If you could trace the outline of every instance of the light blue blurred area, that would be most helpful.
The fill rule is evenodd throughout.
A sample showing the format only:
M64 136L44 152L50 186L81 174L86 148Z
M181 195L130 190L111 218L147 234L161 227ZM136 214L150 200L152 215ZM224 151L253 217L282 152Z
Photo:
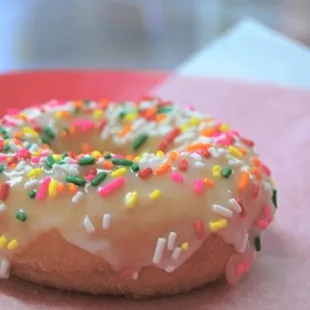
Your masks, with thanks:
M188 57L205 45L243 17L250 16L288 35L309 43L305 29L309 28L309 16L305 13L310 6L310 0L171 0L0 0L0 71L34 68L83 67L108 68L174 69ZM298 4L296 12L293 3Z

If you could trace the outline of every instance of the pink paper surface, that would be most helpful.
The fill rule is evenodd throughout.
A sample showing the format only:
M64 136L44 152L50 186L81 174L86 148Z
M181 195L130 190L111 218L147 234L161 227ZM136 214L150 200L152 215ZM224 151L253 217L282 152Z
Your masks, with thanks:
M18 280L0 281L0 309L17 309L21 310L32 309L64 309L149 310L155 309L188 310L266 310L284 310L288 309L303 310L310 310L310 148L310 92L276 88L272 86L249 85L227 81L201 79L199 80L177 78L166 83L154 92L166 99L172 99L183 105L192 104L200 111L207 112L220 119L226 121L234 128L255 141L262 158L272 168L278 189L279 205L276 221L268 230L263 241L263 248L250 272L237 287L231 289L224 284L212 286L184 295L161 299L136 302L118 298L96 297L71 293L63 293L43 288Z

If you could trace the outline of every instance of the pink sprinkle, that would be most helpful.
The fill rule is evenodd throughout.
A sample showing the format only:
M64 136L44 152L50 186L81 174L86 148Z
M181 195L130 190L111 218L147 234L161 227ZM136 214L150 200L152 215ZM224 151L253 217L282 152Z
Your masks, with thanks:
M0 155L0 162L2 162L6 161L7 157L8 156L2 155Z
M182 184L184 180L183 176L179 173L174 173L174 171L171 175L172 180L179 184Z
M38 157L33 157L31 160L32 163L37 164L40 162L40 158Z
M221 135L223 133L218 130L216 130L212 133L212 137L217 137Z
M87 132L93 129L94 129L95 125L93 121L91 120L83 119L85 120L77 120L73 122L73 125L79 128L83 132Z
M255 224L256 224L257 227L263 230L267 228L269 226L270 222L270 221L265 220L261 219L259 220L257 220Z
M264 164L262 164L262 168L265 173L269 176L271 176L271 171L269 167Z
M202 193L204 186L204 184L202 179L197 179L195 182L194 187L194 191L198 194Z
M263 210L265 215L268 220L272 220L273 218L272 213L271 215L270 207L266 206Z
M95 175L90 174L86 176L85 175L85 180L88 182L92 181L94 179Z
M225 137L224 137L217 141L218 144L228 146L228 145L232 145L233 144L235 140L230 134L226 134Z
M52 178L48 177L46 178L42 181L40 186L37 192L36 199L40 200L44 200L42 199L46 198L48 190L49 184L51 180L51 179Z
M98 192L100 196L105 197L106 197L111 194L115 191L121 188L125 183L125 178L120 177L112 181L104 187L100 188Z
M115 158L124 159L126 159L126 156L120 154L116 154L112 156Z
M195 111L195 107L192 105L188 105L187 104L186 109L193 111Z

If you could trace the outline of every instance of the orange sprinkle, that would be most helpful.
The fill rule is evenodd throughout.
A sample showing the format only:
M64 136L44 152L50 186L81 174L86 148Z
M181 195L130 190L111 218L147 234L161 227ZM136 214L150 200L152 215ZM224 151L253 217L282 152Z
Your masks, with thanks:
M74 106L77 108L82 108L83 106L83 101L79 100L74 102Z
M204 136L209 137L211 137L215 130L214 128L204 128L206 129L202 130L201 134Z
M22 113L18 115L17 118L24 121L27 121L28 118L26 114L25 114Z
M76 127L75 126L71 126L70 125L69 130L70 135L74 135L76 132Z
M175 161L178 157L179 156L178 152L174 151L172 151L169 155L169 160L171 161Z
M109 101L106 99L101 99L98 106L101 111L101 109L103 110L107 108Z
M57 185L57 189L58 193L63 193L65 190L65 184L61 183L58 183Z
M164 164L160 166L160 167L155 170L155 174L158 175L162 175L168 172L169 170L170 172L171 165L167 163L164 163Z
M14 136L15 139L20 139L24 137L24 133L22 132L17 132L19 133L15 133Z
M263 179L262 178L261 172L260 171L257 167L253 167L251 170L251 172L254 176L255 174L255 177L259 180Z
M123 128L118 134L119 137L123 137L132 130L132 128L131 124L126 124Z
M203 149L207 149L212 146L210 144L202 143L194 143L196 144L189 145L187 149L189 151L195 151Z
M61 137L64 138L68 137L68 132L64 131L61 132Z
M43 144L41 145L44 150L46 150L50 149L50 146L47 144Z
M214 182L210 179L208 178L204 178L203 182L205 183L207 187L213 187L214 186Z
M135 160L135 156L130 154L129 153L126 157L126 159L133 161Z
M75 193L78 191L78 187L74 184L73 183L69 183L68 186L68 190L69 188L70 192Z
M17 165L16 163L10 163L9 166L11 169L15 169Z
M238 148L237 148L242 154L244 156L248 153L247 150L241 147L240 147Z
M239 180L238 184L238 188L240 191L244 191L247 187L249 183L250 177L248 172L242 172L242 173Z
M254 166L259 167L261 164L261 162L259 158L257 157L252 157L251 160Z
M83 143L81 147L82 147L82 151L85 153L87 153L91 152L91 148L89 143Z
M60 114L61 118L66 119L67 119L71 116L70 115L69 111L61 111Z
M159 114L157 115L156 116L156 122L160 123L161 122L165 120L166 119L166 115L164 114Z
M104 161L103 164L103 168L108 170L112 170L114 166L112 162L110 161Z
M154 117L157 111L158 110L154 107L152 108L150 108L144 111L143 110L143 115L146 119L150 119Z

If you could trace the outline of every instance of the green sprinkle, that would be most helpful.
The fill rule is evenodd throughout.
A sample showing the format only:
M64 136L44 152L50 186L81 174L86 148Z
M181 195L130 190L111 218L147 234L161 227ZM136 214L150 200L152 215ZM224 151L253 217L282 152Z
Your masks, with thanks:
M1 174L4 170L4 165L0 165L0 172Z
M42 133L50 139L52 140L55 139L56 136L55 135L54 131L49 127L44 127Z
M106 178L108 174L104 172L101 172L99 173L92 179L91 184L93 186L97 186Z
M36 190L33 190L29 192L29 197L30 199L34 199L36 196L36 192L37 194Z
M45 144L46 144L50 145L51 143L51 139L50 139L47 137L46 136L42 136L41 139L41 141Z
M273 189L272 200L275 207L276 209L278 207L277 200L277 190L275 189Z
M84 100L83 102L85 106L89 106L91 103L91 101L89 100Z
M50 155L50 157L49 155L46 159L46 165L48 168L52 168L52 167L55 162L54 158Z
M89 157L86 157L79 159L78 164L82 166L89 165L91 165L95 163L95 158L91 156L87 156Z
M78 107L75 107L73 111L74 114L79 114L80 110Z
M83 178L71 176L67 176L66 179L66 180L68 183L72 183L78 186L82 186L85 185L86 181Z
M143 133L144 134L141 134L134 139L132 146L133 150L136 151L147 141L148 137L148 135Z
M114 165L123 166L131 166L133 162L130 160L119 158L114 158L113 157L112 162Z
M137 163L133 163L131 166L132 171L134 172L138 172L140 169L140 168Z
M107 153L104 155L104 159L111 159L112 156L111 153Z
M261 240L259 236L256 236L254 239L254 243L256 251L259 252L261 249Z
M119 118L123 119L128 113L126 112L128 111L121 111L119 114Z
M229 167L224 167L221 169L221 173L224 178L229 178L232 173L232 169Z
M6 154L10 149L8 145L7 144L6 146L4 146L3 150Z
M159 107L157 111L157 113L167 113L171 111L172 109L172 107L168 107L170 106L166 107Z
M16 216L15 214L16 219L20 220L21 222L25 222L27 220L27 216L24 211L20 209L20 210L17 211Z

